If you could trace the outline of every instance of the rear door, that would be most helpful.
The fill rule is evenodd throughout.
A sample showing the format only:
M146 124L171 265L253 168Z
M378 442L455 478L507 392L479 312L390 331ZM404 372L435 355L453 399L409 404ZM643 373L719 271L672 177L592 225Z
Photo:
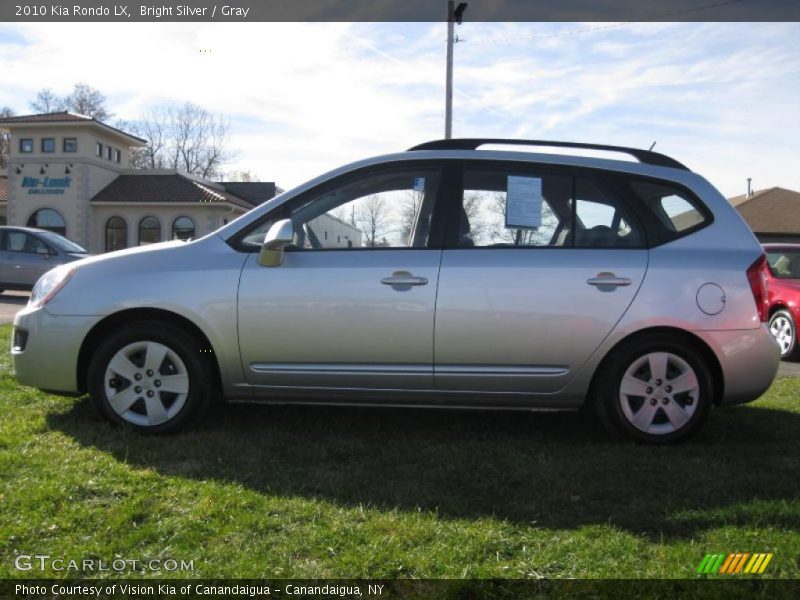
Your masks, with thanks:
M435 386L442 390L546 393L560 390L612 330L633 300L646 272L647 260L644 232L620 199L597 176L522 164L499 164L488 168L485 163L465 163L460 196L455 199L448 220L459 224L451 230L442 259L435 324Z

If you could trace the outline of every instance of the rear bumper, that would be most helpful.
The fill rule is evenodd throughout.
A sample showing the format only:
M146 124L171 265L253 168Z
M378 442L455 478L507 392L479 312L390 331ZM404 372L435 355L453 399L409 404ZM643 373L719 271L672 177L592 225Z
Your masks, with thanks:
M710 346L717 356L722 370L724 385L724 394L721 401L721 405L734 405L754 401L764 393L772 384L780 363L780 348L765 323L761 328L750 330L716 331L704 331L694 332Z
M14 330L26 332L24 336L13 335L11 352L16 377L20 383L41 389L62 393L73 394L78 392L77 366L80 347L90 329L100 318L95 316L54 316L44 309L27 307L16 315L14 322ZM15 348L14 340L22 341L23 337L25 341L24 348Z

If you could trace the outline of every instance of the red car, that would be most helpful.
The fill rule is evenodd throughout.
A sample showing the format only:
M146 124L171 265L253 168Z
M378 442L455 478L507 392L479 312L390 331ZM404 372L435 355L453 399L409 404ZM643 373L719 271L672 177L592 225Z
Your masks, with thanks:
M800 345L798 341L797 326L800 321L800 244L763 244L764 249L767 254L769 267L766 272L770 320L769 327L781 347L781 359L800 358Z

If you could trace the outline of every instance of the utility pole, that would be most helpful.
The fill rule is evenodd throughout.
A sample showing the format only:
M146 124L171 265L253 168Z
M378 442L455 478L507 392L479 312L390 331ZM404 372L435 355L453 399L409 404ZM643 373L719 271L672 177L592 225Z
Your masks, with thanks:
M445 122L445 139L451 139L452 135L452 106L453 84L453 49L455 41L454 38L454 27L456 23L461 24L464 12L467 7L467 3L459 3L458 7L454 7L454 0L447 0L447 24L448 28L447 41L446 76L446 99Z

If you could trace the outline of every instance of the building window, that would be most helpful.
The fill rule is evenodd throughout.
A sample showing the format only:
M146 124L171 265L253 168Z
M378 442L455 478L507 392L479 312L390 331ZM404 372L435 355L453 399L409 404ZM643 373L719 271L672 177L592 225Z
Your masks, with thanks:
M118 216L114 216L109 218L106 224L105 235L105 250L108 252L128 248L127 223L123 218Z
M96 156L102 158L103 154L103 144L97 141L96 146Z
M63 138L63 153L73 153L77 152L77 138Z
M32 153L34 148L33 139L29 138L20 139L20 153Z
M55 152L55 138L42 138L41 143L42 153L51 153Z
M189 240L195 236L195 227L194 223L189 217L182 216L175 219L172 228L172 239Z
M106 146L106 158L107 160L111 160L112 158L112 149L110 146Z
M66 237L66 224L63 218L57 211L48 208L44 208L33 213L27 222L27 226L48 230Z
M121 151L117 149L115 149L114 152L114 159L117 164L121 163Z
M139 222L138 241L138 245L143 245L160 242L161 240L161 225L157 218L150 216L146 216Z

